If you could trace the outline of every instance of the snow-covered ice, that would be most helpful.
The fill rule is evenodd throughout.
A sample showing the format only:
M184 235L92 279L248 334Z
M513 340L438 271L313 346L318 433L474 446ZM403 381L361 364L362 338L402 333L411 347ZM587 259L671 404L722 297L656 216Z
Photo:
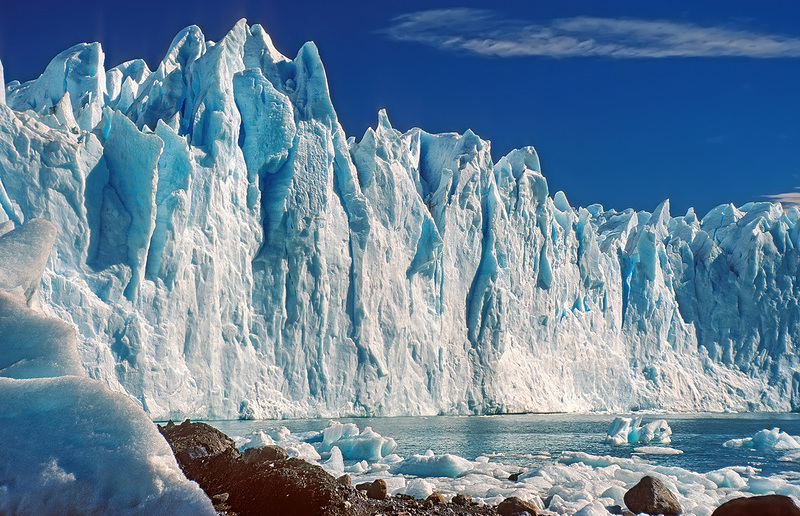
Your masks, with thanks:
M147 415L125 394L111 391L105 384L87 377L78 358L76 333L73 326L45 314L38 306L36 290L56 235L56 228L46 220L34 219L0 236L0 447L0 513L25 515L56 514L186 514L215 514L211 502L195 483L188 481L179 468L171 449Z
M563 192L550 192L533 147L518 149L493 162L489 143L468 130L463 134L394 130L384 110L360 140L346 137L330 99L325 71L314 43L306 43L292 60L280 54L262 27L241 21L213 45L195 25L180 32L153 71L140 59L109 67L99 43L80 43L57 55L39 78L22 84L5 76L5 103L0 103L0 224L45 218L58 227L54 252L41 281L42 308L78 330L78 357L85 371L114 390L129 393L154 419L310 417L346 415L424 415L540 411L716 411L791 410L800 408L800 294L795 287L800 261L800 210L769 203L718 206L702 218L692 211L673 217L667 200L649 212L572 206Z

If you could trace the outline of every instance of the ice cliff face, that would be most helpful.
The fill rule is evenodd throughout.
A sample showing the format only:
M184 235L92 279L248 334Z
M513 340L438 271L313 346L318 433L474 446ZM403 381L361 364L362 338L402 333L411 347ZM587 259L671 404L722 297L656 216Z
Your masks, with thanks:
M8 82L0 109L0 218L16 225L35 217L51 220L60 230L41 291L48 312L78 327L80 360L89 375L135 397L152 417L259 417L375 414L379 415L656 408L675 410L787 410L800 408L799 324L800 212L768 203L718 207L701 219L692 212L672 218L667 201L650 213L571 207L562 193L550 194L534 148L519 149L493 164L488 143L472 133L431 135L417 128L403 134L392 128L384 112L358 143L345 137L330 100L325 73L315 45L306 43L293 61L278 53L261 27L240 22L219 42L206 41L197 26L182 30L154 72L140 59L106 70L99 44L80 44L56 56L39 79L23 84Z

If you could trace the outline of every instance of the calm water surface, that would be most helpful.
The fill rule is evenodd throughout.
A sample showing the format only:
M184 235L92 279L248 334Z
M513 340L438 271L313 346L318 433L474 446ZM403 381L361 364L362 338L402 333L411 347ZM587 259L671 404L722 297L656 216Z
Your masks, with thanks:
M562 451L578 451L596 455L631 457L637 445L616 446L603 442L614 415L528 414L516 415L448 417L342 418L334 420L344 423L354 423L361 429L368 426L383 436L394 438L398 445L396 453L404 457L431 449L437 454L450 453L472 460L481 455L492 456L492 461L531 466L556 459ZM671 447L684 451L682 455L646 455L647 460L657 464L679 467L702 473L728 466L751 466L761 469L763 475L780 474L800 480L800 463L777 460L785 455L785 451L760 451L722 447L729 439L751 437L759 430L777 427L793 436L800 436L800 414L685 414L669 415L642 415L644 423L659 419L666 419L673 431ZM230 436L248 436L255 431L286 427L294 433L320 431L328 425L328 419L309 420L223 421L208 422Z

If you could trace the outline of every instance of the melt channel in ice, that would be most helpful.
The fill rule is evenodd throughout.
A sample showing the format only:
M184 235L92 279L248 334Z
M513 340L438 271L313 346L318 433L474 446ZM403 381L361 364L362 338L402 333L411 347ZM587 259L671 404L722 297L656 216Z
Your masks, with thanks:
M141 514L188 515L215 514L211 502L196 483L188 481L178 466L171 449L147 415L125 394L111 391L104 383L88 378L79 361L74 327L51 316L40 306L36 291L56 236L56 227L48 221L33 219L14 229L13 221L0 224L0 444L0 513L25 515L72 514L137 515Z

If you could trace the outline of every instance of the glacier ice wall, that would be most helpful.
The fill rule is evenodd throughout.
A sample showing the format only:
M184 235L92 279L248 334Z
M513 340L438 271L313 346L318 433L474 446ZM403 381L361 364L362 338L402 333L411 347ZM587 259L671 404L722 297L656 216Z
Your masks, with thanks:
M179 33L154 72L140 59L106 70L99 44L79 44L57 55L38 80L7 83L0 111L0 220L15 226L34 217L49 219L61 230L40 291L48 312L78 327L80 360L89 375L133 396L152 417L263 417L613 410L660 408L672 410L787 410L800 408L799 320L800 212L769 203L719 206L701 219L693 211L672 218L666 201L651 213L571 207L563 193L550 194L534 148L520 148L493 164L489 143L469 131L462 135L395 131L384 112L359 142L346 138L331 102L324 69L314 43L305 44L292 61L280 54L262 28L241 21L219 42L208 41L196 26Z

